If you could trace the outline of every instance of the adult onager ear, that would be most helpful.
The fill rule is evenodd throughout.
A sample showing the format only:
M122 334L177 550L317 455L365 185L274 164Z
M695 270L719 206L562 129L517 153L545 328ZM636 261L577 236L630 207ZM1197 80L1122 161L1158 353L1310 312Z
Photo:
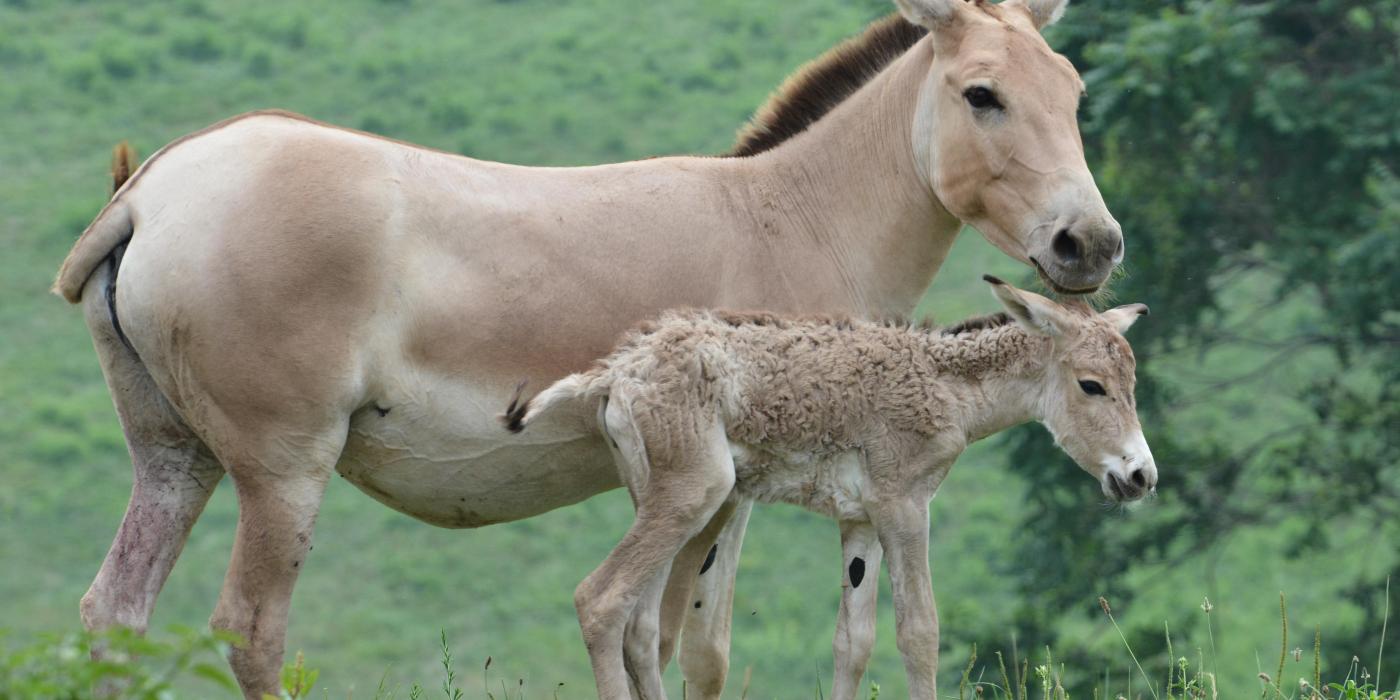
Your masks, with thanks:
M1141 316L1148 316L1150 312L1146 304L1137 303L1120 306L1104 311L1101 315L1113 325L1120 334L1124 334Z
M1019 6L1028 11L1037 29L1043 29L1053 24L1062 17L1068 4L1068 0L1008 0L1005 5L1009 7Z
M946 27L956 20L959 13L965 10L968 0L895 0L897 6L903 16L911 23L936 31Z
M983 279L992 285L994 295L1016 322L1030 332L1053 337L1068 334L1073 325L1073 320L1062 306L1047 298L1037 294L1019 289L994 276L984 275Z

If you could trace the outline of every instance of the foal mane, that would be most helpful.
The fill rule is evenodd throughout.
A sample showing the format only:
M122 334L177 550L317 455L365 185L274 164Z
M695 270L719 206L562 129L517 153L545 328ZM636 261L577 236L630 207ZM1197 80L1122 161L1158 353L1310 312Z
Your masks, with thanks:
M784 81L740 131L728 157L747 157L769 150L807 129L868 82L895 59L902 55L927 33L927 29L912 24L895 12L872 23L858 36L848 39L801 67Z

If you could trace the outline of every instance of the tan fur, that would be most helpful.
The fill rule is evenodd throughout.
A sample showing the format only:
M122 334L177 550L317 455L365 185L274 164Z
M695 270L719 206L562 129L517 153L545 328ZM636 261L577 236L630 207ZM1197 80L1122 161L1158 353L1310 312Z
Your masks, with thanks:
M1117 233L1088 172L1074 119L1078 77L1039 37L1026 10L972 13L934 28L808 124L773 147L745 158L671 157L580 168L529 168L447 154L273 110L242 115L170 143L140 165L77 241L56 277L55 292L89 310L89 328L100 345L118 321L131 346L100 347L99 354L126 357L139 369L107 375L113 395L161 397L165 411L118 401L122 422L161 416L169 433L189 436L229 474L241 501L237 544L213 622L250 640L233 653L235 673L249 698L274 690L290 598L325 482L337 472L377 500L423 521L447 527L475 527L529 517L623 485L605 446L592 438L593 414L557 416L516 441L498 428L494 413L522 377L540 386L588 366L636 322L669 307L743 308L885 317L908 314L938 271L964 219L1017 260L1039 263L1065 287L1095 286L1107 277ZM160 567L184 539L180 528L156 525L190 518L194 501L160 502L150 475L164 468L150 430L128 434L137 474L130 513L90 595L90 619L139 626L147 605L114 612L117 601L159 590ZM1012 109L991 121L972 114L961 93L967 80L996 81ZM1086 237L1084 261L1060 267L1042 257L1061 228ZM669 606L657 650L676 648L679 608L689 617L719 613ZM680 571L669 599L686 599L694 574ZM701 452L716 449L707 433L675 438ZM684 644L717 652L727 638ZM741 539L731 529L716 540L734 548ZM128 556L148 545L156 559Z
M137 158L134 150L127 141L123 140L114 147L111 169L111 173L113 180L112 191L113 195L128 181L136 168Z
M1097 314L1081 306L1065 307L997 282L997 292L1018 322L980 319L943 331L857 321L820 320L712 311L673 311L633 333L593 369L563 379L527 403L522 415L512 403L512 428L520 430L554 411L604 405L602 432L629 443L617 451L619 469L638 504L638 521L611 557L580 586L576 599L593 662L601 697L620 697L622 654L617 620L649 616L627 606L658 604L653 588L666 565L700 529L719 505L710 494L723 484L734 483L734 499L789 502L842 521L844 558L879 563L882 551L875 540L898 545L891 555L901 640L913 698L934 698L937 640L930 595L925 606L927 505L955 459L970 442L1033 418L1047 423L1068 452L1116 498L1139 499L1155 487L1156 473L1149 454L1122 454L1140 435L1132 397L1134 356L1120 332L1140 311L1135 308ZM836 648L840 695L853 693L873 641L857 619L873 617L873 592L844 594ZM1107 396L1088 396L1077 383L1088 377L1105 384ZM733 458L708 447L715 439L723 440Z

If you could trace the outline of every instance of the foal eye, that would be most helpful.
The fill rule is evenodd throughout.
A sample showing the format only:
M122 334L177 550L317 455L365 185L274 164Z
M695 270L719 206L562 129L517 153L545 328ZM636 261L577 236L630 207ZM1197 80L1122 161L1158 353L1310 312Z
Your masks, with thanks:
M980 86L974 86L966 89L963 94L966 101L975 109L998 108L1003 108L992 89Z
M1106 390L1099 382L1091 380L1080 380L1078 383L1080 387L1086 394L1091 395L1103 396L1106 395Z

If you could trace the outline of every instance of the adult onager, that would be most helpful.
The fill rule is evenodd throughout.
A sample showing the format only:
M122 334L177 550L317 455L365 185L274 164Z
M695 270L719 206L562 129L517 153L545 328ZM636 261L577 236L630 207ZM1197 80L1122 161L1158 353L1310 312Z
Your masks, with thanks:
M932 279L964 220L1061 291L1092 291L1122 257L1122 236L1088 173L1074 115L1083 83L1066 60L1052 52L1036 30L1059 13L1064 0L1013 0L1000 4L954 0L900 0L906 18L880 21L788 82L758 115L729 157L671 157L592 167L537 168L478 161L270 111L245 114L175 141L142 165L84 232L64 263L54 289L70 302L81 303L133 457L135 480L126 516L81 609L86 626L145 628L158 594L195 520L225 471L237 490L240 512L231 564L210 624L244 637L229 659L245 695L276 691L291 594L326 485L336 471L378 500L409 515L444 527L474 527L528 517L621 486L608 454L591 436L587 416L560 416L518 441L501 434L494 412L520 377L542 385L587 366L633 324L672 306L725 307L885 316L908 313ZM711 686L722 683L728 626L697 624L682 654ZM713 578L730 580L747 511L731 518ZM667 600L686 600L708 542L690 555ZM673 604L661 621L662 658L669 657L683 609Z
M1084 306L1067 307L987 277L1009 315L940 331L856 321L807 320L721 312L674 312L632 334L594 369L564 378L526 403L509 407L502 419L515 432L554 411L597 414L599 432L614 444L619 471L637 506L636 521L606 560L578 586L575 600L602 699L628 699L629 682L623 656L623 628L646 592L663 580L673 558L731 496L800 505L840 521L843 540L878 540L885 550L895 598L898 645L908 674L910 698L934 700L938 646L938 627L928 568L929 503L952 465L969 443L1031 419L1047 425L1064 451L1099 481L1104 494L1117 501L1138 499L1154 490L1158 473L1135 414L1133 353L1121 334L1147 309L1141 303L1096 313ZM872 618L849 613L864 602L873 608L876 584L866 585L867 601L857 601L867 561L855 557L842 560L847 571L838 636L873 642ZM859 668L839 665L832 697L852 698L870 650L869 646L847 650ZM660 667L653 666L639 686L660 688Z

